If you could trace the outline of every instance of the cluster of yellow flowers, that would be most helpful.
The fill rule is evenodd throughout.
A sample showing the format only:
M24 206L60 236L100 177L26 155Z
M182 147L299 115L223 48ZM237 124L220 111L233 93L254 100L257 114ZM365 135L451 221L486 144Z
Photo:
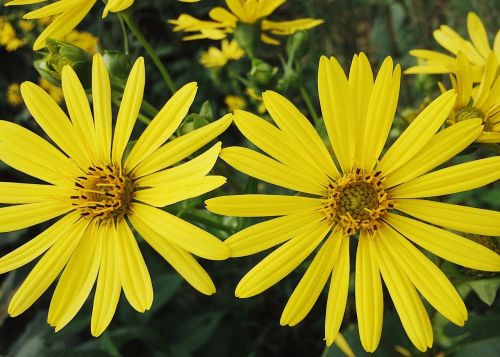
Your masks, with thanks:
M98 337L112 320L122 291L133 308L141 313L151 308L154 294L150 275L131 227L196 289L207 296L216 292L214 282L193 255L212 260L246 256L280 245L245 275L236 288L236 297L247 298L261 293L286 277L316 250L314 258L286 304L279 323L293 327L307 316L330 278L325 321L325 338L328 346L338 338L348 296L351 259L355 260L355 302L361 342L366 351L375 351L381 338L384 305L382 281L386 286L404 328L413 344L422 352L433 345L432 325L420 295L446 318L461 327L468 318L465 304L447 277L417 246L455 264L486 271L500 271L500 254L454 232L500 236L500 212L428 200L432 198L482 187L500 178L499 155L434 170L474 142L500 142L500 81L498 71L498 34L493 51L488 44L484 27L473 13L469 18L469 30L474 46L444 26L435 36L455 57L422 50L413 53L426 59L428 64L408 70L414 73L451 72L453 86L429 104L387 150L383 150L397 110L402 68L387 56L376 76L364 53L354 55L348 75L335 58L320 57L318 76L319 99L330 151L311 123L293 103L275 91L264 91L262 101L273 122L239 109L203 127L172 139L196 97L197 83L187 83L171 97L126 153L143 100L145 77L144 58L138 58L130 72L115 121L112 117L110 76L100 53L92 56L92 109L81 81L70 65L63 68L60 80L69 117L46 91L34 83L24 82L20 87L21 97L32 116L54 144L16 124L0 120L0 159L12 167L44 182L40 184L0 182L0 203L10 205L0 209L0 232L10 232L63 216L33 239L0 259L0 273L12 271L42 256L13 297L7 310L12 317L25 312L60 275L48 312L48 323L58 331L73 319L96 284L90 332ZM224 241L160 208L215 190L227 182L225 177L210 174L218 157L242 173L291 191L288 195L247 194L216 197L206 201L207 209L217 214L238 217L273 217L237 232ZM322 20L305 19L275 23L265 18L286 0L226 0L229 10L217 7L209 13L213 21L203 21L184 15L173 21L177 30L200 32L188 38L225 39L240 23L259 23L263 42L276 43L267 33L283 35L318 25ZM27 14L26 18L57 16L35 43L35 50L44 46L46 37L66 35L87 13L97 0L61 0ZM186 159L223 133L233 122L242 134L261 151L236 146L222 148L220 141L190 161ZM211 68L242 55L236 44L224 40L221 50L211 50L202 61ZM102 16L128 8L134 1L109 1ZM228 97L227 105L242 107L243 102ZM13 0L7 5L24 5L31 1ZM349 246L357 242L355 257L351 257Z

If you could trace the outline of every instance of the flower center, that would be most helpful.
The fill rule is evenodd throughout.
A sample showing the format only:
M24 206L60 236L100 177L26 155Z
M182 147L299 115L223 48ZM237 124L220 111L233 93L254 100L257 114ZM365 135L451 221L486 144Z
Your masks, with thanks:
M76 206L82 216L90 219L97 218L101 220L115 220L124 216L127 212L135 190L133 181L126 172L116 165L107 165L103 167L97 166L90 167L85 175L77 177L75 180L76 189L78 194L70 197L72 201L72 205Z
M373 173L365 174L359 169L351 172L330 183L324 198L324 202L323 211L328 219L341 225L346 235L352 235L362 229L372 233L380 226L380 220L388 210L394 207L393 202L388 199L383 183L383 178L380 171Z
M484 120L485 116L483 112L479 109L471 106L467 106L457 110L456 115L456 122L464 121L464 120L476 118L480 118Z

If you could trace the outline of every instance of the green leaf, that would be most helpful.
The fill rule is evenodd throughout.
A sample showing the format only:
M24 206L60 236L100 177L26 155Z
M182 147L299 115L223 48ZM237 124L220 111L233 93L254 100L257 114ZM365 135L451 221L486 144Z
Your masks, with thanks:
M484 303L490 306L492 305L495 299L497 291L500 286L500 278L493 278L489 279L484 279L471 281L467 283L471 288Z

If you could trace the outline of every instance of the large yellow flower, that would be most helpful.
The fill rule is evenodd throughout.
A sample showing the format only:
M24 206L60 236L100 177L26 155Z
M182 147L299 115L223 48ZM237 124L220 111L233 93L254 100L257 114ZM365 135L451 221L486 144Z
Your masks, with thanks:
M448 123L453 124L467 119L476 118L480 118L483 123L483 132L477 139L478 142L489 143L500 143L500 76L497 75L498 62L496 57L492 52L488 57L482 79L477 87L473 87L472 67L465 57L459 52L457 61L458 65L458 70L456 75L450 75L452 85L457 93L457 100L449 118ZM442 91L446 91L444 87L440 85Z
M283 243L243 277L236 289L236 296L246 298L261 293L285 277L318 248L318 252L287 303L281 318L281 325L296 325L309 313L330 276L331 280L326 311L325 341L329 346L336 338L342 321L348 293L350 264L349 247L353 240L357 243L355 279L356 304L361 342L367 351L374 351L380 341L383 312L382 276L408 336L418 349L423 351L434 342L431 323L418 292L437 310L457 325L463 325L467 317L466 307L450 281L413 243L445 259L464 266L491 271L500 271L500 256L484 247L445 229L491 236L500 235L500 213L423 199L463 191L488 184L500 177L500 157L488 158L429 172L455 155L475 140L482 130L481 119L465 120L436 134L453 107L456 96L453 91L446 92L428 106L382 156L382 151L395 114L400 84L400 66L394 68L390 57L385 60L375 81L366 55L355 55L348 78L335 58L321 57L318 76L320 102L335 161L312 125L290 101L270 90L263 94L264 102L277 127L254 115L243 111L235 111L235 123L243 134L268 156L246 148L230 147L222 150L221 158L243 173L299 193L287 195L239 195L214 198L205 202L211 212L240 217L278 217L242 230L226 240L233 257L250 255Z
M279 41L269 36L266 33L285 36L295 33L296 31L310 29L324 22L322 20L307 18L288 21L271 21L266 18L287 0L226 0L226 4L229 10L221 7L215 7L210 11L209 16L214 21L203 21L186 14L181 14L177 19L168 21L175 26L174 31L194 32L195 34L184 37L184 40L207 39L212 39L216 40L225 38L228 33L233 33L239 22L246 24L254 24L262 20L261 27L261 40L269 44L279 44Z
M500 65L500 30L497 31L492 49L489 43L487 33L485 28L479 17L475 13L470 12L467 17L467 25L469 36L471 41L466 40L448 26L442 25L439 29L434 31L434 38L443 48L452 53L452 56L435 51L420 49L410 50L410 54L424 61L423 64L412 67L405 71L406 74L429 73L429 74L442 73L456 73L458 69L456 57L461 51L472 65L473 78L476 83L481 79L488 55L493 51L497 57Z
M196 83L188 83L170 99L138 139L128 155L124 154L141 106L145 82L144 60L137 60L129 76L113 133L112 126L111 91L109 77L101 55L95 55L93 61L93 116L83 87L70 65L63 68L62 79L64 95L71 121L45 90L30 82L22 83L21 90L24 101L37 122L58 147L16 124L0 120L0 160L16 169L44 181L48 184L0 183L0 204L13 204L0 209L0 232L8 232L31 226L64 215L39 235L0 259L0 272L4 273L22 266L43 255L11 300L8 311L12 317L21 314L35 302L62 272L50 304L48 321L58 332L76 315L96 283L91 325L91 333L96 337L105 330L114 315L122 288L131 306L140 312L150 309L153 299L153 289L149 273L129 224L196 289L207 295L215 293L215 287L209 276L191 254L208 259L220 260L229 257L229 249L213 235L158 208L200 195L224 184L225 178L218 176L207 176L218 156L220 143L191 161L172 167L220 134L232 122L229 115L204 127L165 143L182 121L195 97L197 88Z

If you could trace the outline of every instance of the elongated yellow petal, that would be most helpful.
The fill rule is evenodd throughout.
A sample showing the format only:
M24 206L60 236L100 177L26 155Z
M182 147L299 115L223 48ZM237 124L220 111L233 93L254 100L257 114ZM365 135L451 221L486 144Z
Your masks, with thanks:
M425 200L415 199L400 199L395 202L398 210L425 221L451 229L469 233L490 236L496 236L500 235L500 212L451 204Z
M456 99L456 95L452 89L439 97L423 110L401 135L386 153L381 160L378 166L382 172L386 175L405 164L425 146L437 131L447 117L452 109Z
M69 185L73 177L79 174L78 168L58 150L41 137L26 129L16 124L5 121L0 121L0 159L12 167L18 170L45 181L54 184Z
M92 95L94 114L94 122L97 139L97 145L100 159L104 162L110 161L111 147L112 123L111 90L110 81L108 73L102 57L99 53L93 56L92 77Z
M197 290L206 295L213 295L216 291L215 286L212 280L208 274L190 253L167 240L153 229L142 219L138 215L132 214L129 217L134 227L152 248L158 252L183 278Z
M103 331L107 328L113 317L119 301L121 289L121 281L119 273L118 260L119 244L117 240L122 238L118 236L115 226L103 224L99 228L99 232L102 242L102 256L94 299L91 322L91 332L94 337L101 335Z
M324 214L316 211L304 211L277 218L248 227L236 233L224 241L231 251L231 257L238 257L250 255L267 249L293 238L304 231L309 230L315 225L325 218Z
M60 200L67 198L71 195L71 189L53 185L31 184L8 182L0 182L0 203L15 204Z
M264 195L250 194L248 195L240 195L216 197L205 201L208 210L221 215L244 217L281 216L300 212L301 211L310 211L318 209L323 205L320 199L296 196L272 195Z
M29 82L25 82L21 84L21 93L24 101L29 111L40 126L51 139L82 168L86 169L90 163L90 159L86 154L83 139L76 135L76 133L70 121L66 115L47 92L33 83Z
M118 257L117 261L119 269L119 273L125 296L133 308L139 312L144 312L150 309L153 301L153 289L150 275L138 246L136 239L125 220L122 220L117 223L116 233L117 235L116 239L118 244Z
M445 230L402 216L393 214L387 214L386 221L406 237L425 249L449 261L469 268L488 271L500 271L500 255L475 242Z
M263 100L267 109L278 126L283 131L289 134L294 140L296 145L300 151L306 153L310 161L316 165L326 174L333 178L337 178L340 174L322 140L312 125L304 115L289 101L284 97L277 93L272 91L267 91L262 94Z
M467 310L464 303L456 290L444 274L426 257L417 249L397 232L384 223L380 230L380 236L381 244L385 245L385 249L389 251L410 280L424 297L431 305L448 319L461 327L467 319Z
M423 304L414 287L406 275L397 265L388 248L382 242L380 236L375 236L373 245L376 261L380 269L383 278L406 333L412 342L420 351L424 352L427 348L432 346L433 340L432 327L427 313Z
M474 12L469 12L467 16L467 25L468 33L474 45L480 54L485 58L487 58L489 53L491 50L489 43L487 34L483 24L478 16Z
M8 308L8 313L13 317L18 316L29 308L45 291L57 277L68 261L79 242L88 225L88 221L84 220L80 220L74 224L68 234L60 239L45 253L13 296Z
M144 176L136 181L140 187L144 187L162 185L169 182L178 181L185 179L193 179L202 177L208 174L213 168L221 150L221 142L218 142L211 148L202 154L191 160L183 164L178 165L168 169Z
M36 19L48 17L60 14L61 13L70 9L82 1L80 0L67 0L65 1L57 1L50 4L44 6L36 10L27 13L22 17L25 19ZM36 2L31 1L26 3L32 4Z
M285 165L264 155L243 147L230 147L222 150L220 156L223 160L236 169L248 175L273 184L293 190L313 194L322 195L325 189L320 182L314 180L302 170Z
M98 226L95 224L91 224L80 241L64 270L60 278L52 298L48 314L48 323L55 328L56 332L60 330L70 322L84 304L96 280L101 259L102 249L102 237L98 231Z
M484 159L476 160L446 168L424 175L400 185L389 191L389 196L397 198L416 198L429 197L450 194L465 191L486 185L500 179L500 157L491 157Z
M70 213L59 220L47 229L18 248L0 258L0 274L16 269L30 262L35 259L52 246L71 229L72 225L81 217L75 213Z
M151 173L159 171L171 165L176 163L190 155L208 143L226 130L232 121L232 114L228 114L218 120L173 140L164 145L151 154L147 160L143 161L135 168L134 173L137 177L145 176Z
M337 239L341 240L341 246L334 266L330 285L328 295L325 323L325 335L326 343L329 347L338 336L339 331L344 314L348 295L350 262L349 253L349 237L342 237L342 230L338 228Z
M328 238L318 252L289 299L281 316L280 323L282 325L294 326L304 319L310 311L314 305L325 285L333 269L336 260L339 253L342 241L341 232L337 229Z
M112 161L116 163L121 163L123 154L126 146L128 142L141 107L143 97L145 82L145 76L144 59L140 56L136 61L128 77L117 118L114 133L112 147Z
M240 131L254 144L270 156L291 168L307 172L311 177L325 186L328 185L328 177L306 156L294 145L293 137L275 127L275 126L251 113L239 110L235 111L234 121Z
M112 13L113 12L119 12L124 10L131 6L134 2L134 0L109 0L103 12L103 13L102 17L105 18L111 10Z
M346 172L352 168L355 155L355 141L350 138L354 133L354 115L353 102L351 90L344 72L336 59L332 57L328 60L324 55L320 60L318 76L318 90L321 107L325 124L332 147L343 171Z
M185 221L166 212L156 208L136 203L131 206L132 215L136 215L143 220L147 220L149 226L166 239L184 249L196 255L206 259L217 260L223 260L229 257L229 250L227 246L213 235Z
M197 90L197 84L193 82L184 86L172 96L140 136L130 153L124 166L130 171L157 149L172 135L186 115L195 97Z
M68 212L73 209L69 202L63 201L46 201L42 202L11 206L0 208L0 233L13 231L24 228L29 227L56 217Z
M134 198L139 201L149 204L156 207L162 207L169 205L188 199L193 198L214 190L226 183L226 178L222 176L206 176L204 177L181 179L182 180L168 182L164 184L155 186L155 187L137 191L134 195Z
M286 276L305 260L318 245L331 227L326 221L322 221L310 230L304 232L293 239L287 242L271 253L246 274L237 285L235 292L236 297L247 298L259 294L275 284Z
M387 187L392 187L404 182L408 181L438 166L457 154L470 145L478 136L481 132L483 127L481 119L470 119L455 124L435 134L425 146L409 161L404 165L393 171L388 175L384 184Z
M371 352L375 351L380 341L382 329L383 315L383 295L382 286L379 268L375 260L374 245L373 238L363 231L361 231L356 256L355 296L360 339L363 346L366 351Z

